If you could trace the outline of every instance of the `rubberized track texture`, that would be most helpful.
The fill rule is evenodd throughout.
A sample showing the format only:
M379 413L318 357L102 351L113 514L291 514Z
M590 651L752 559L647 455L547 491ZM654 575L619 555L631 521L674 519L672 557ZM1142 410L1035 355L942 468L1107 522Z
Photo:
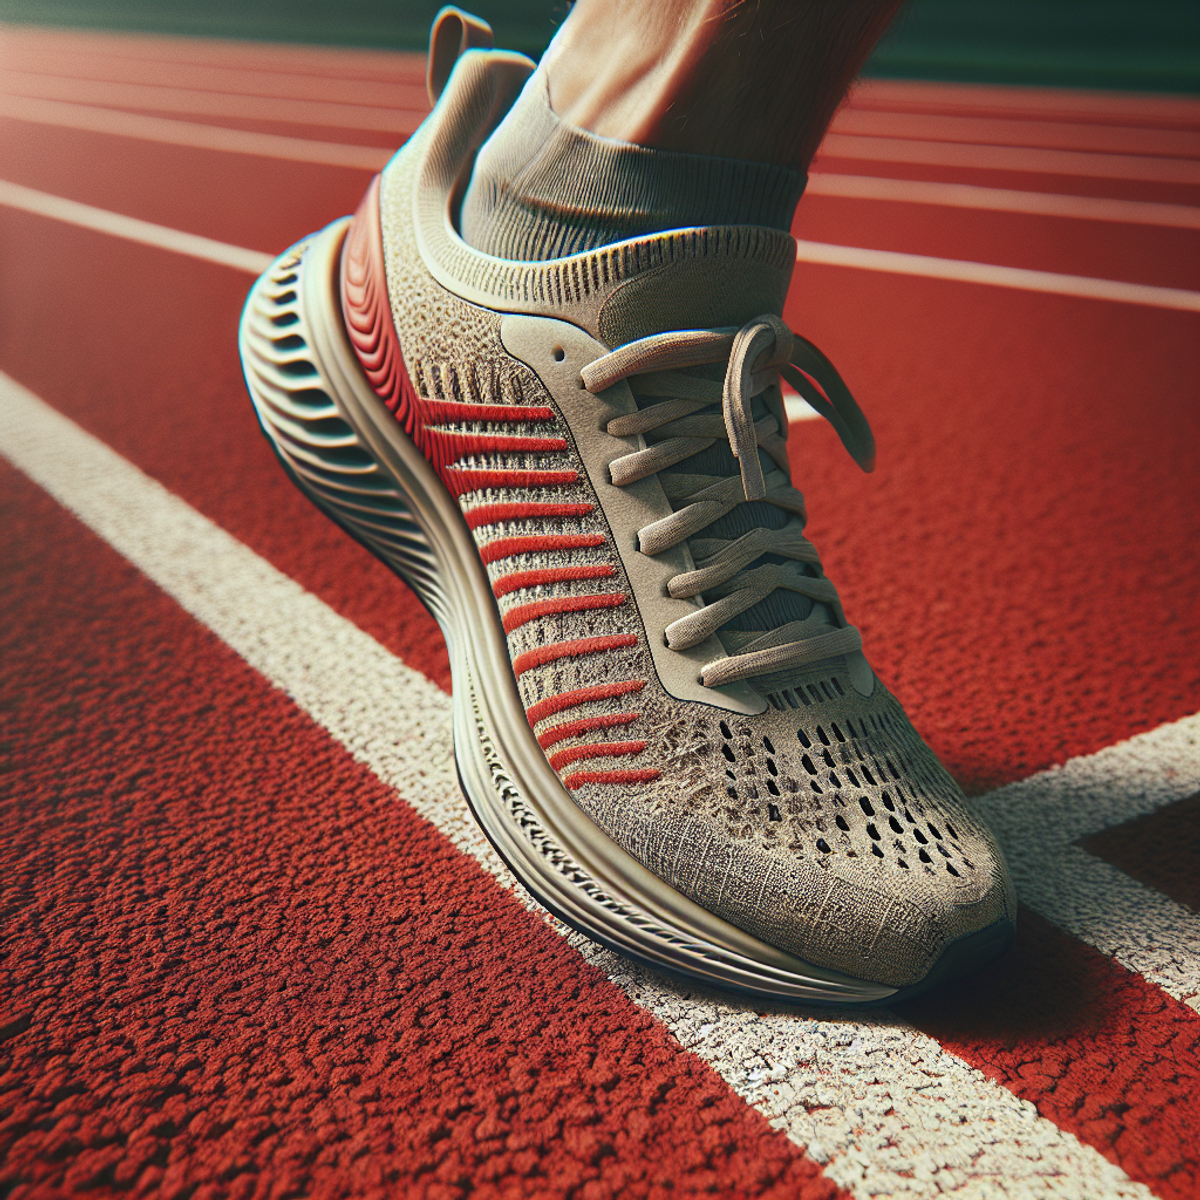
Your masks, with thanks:
M1024 904L1016 947L982 974L893 1011L859 1017L750 1007L639 971L561 928L516 886L465 814L450 759L446 655L435 625L401 583L301 500L256 431L236 363L235 324L256 263L355 206L374 168L422 117L421 61L409 56L3 28L0 36L0 563L4 772L0 776L0 1182L8 1196L324 1196L1164 1197L1200 1196L1200 845L1199 541L1200 105L1193 100L878 82L859 90L833 126L796 219L802 252L785 317L837 361L876 426L881 467L869 478L843 463L832 433L795 406L789 446L825 560L882 676L1003 838Z

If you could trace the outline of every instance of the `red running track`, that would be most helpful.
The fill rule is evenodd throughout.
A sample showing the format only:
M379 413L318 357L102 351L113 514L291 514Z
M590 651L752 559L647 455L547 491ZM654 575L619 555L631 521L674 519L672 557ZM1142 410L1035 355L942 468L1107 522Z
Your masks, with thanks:
M5 468L5 686L13 728L3 821L6 1000L0 1021L8 1104L0 1113L3 1179L20 1196L134 1189L154 1194L626 1194L833 1195L818 1166L668 1031L512 899L202 627L23 478ZM879 669L964 787L985 791L1200 710L1197 594L1198 396L1195 313L801 264L786 315L837 362L872 418L881 450L877 474L862 477L819 423L793 428L793 472L809 499L813 534ZM0 366L445 689L450 679L436 627L405 588L299 499L259 438L240 381L233 336L249 278L224 268L0 207ZM903 1017L1159 1195L1176 1199L1198 1194L1200 1020L1191 1006L1029 913L1015 952L980 978L906 1008ZM355 206L367 173L1 120L2 176L12 182L245 247L273 251ZM1196 289L1196 231L814 196L801 203L796 233L812 240ZM56 61L80 78L126 78L149 59L193 72L189 85L230 86L228 63L255 75L256 94L302 94L412 105L413 64L402 88L387 80L387 58L239 47L227 61L211 45L32 33L7 40L5 67L36 73ZM983 185L1186 203L1179 186L995 173ZM993 112L996 97L913 88L891 109ZM1152 877L1156 825L1170 831L1170 808L1124 849L1123 870ZM854 172L939 180L945 171L854 160ZM1189 111L1149 106L1135 120L1178 131ZM1167 875L1150 884L1185 905L1191 894ZM256 126L330 141L330 128Z

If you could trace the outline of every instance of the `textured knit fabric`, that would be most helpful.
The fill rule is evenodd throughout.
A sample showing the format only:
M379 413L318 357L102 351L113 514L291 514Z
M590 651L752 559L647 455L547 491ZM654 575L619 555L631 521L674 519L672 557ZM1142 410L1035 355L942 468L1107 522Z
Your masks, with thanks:
M540 428L548 447L534 454L483 448L444 469L488 569L527 721L576 804L628 854L701 907L810 962L899 987L921 979L950 943L1012 915L1015 904L996 843L880 681L868 697L857 692L842 660L754 681L771 698L764 712L745 718L705 704L682 703L661 686L628 575L593 481L572 447L578 443L539 374L504 348L502 298L480 306L458 297L431 276L416 240L414 188L430 186L428 212L445 214L445 202L420 166L440 162L450 180L454 165L436 141L457 139L456 116L483 107L463 72L455 109L411 140L382 175L380 214L392 315L414 394L435 402L501 406L502 420L450 428L451 435L528 436L529 424L512 420L523 408L555 415ZM579 610L562 606L533 620L514 620L522 605L607 593L622 602ZM513 588L515 573L581 567L581 582ZM568 277L592 284L638 260L632 252L609 265L601 252ZM530 542L568 539L580 548L562 552L529 550ZM688 254L668 240L661 247L675 271ZM522 271L494 268L507 287ZM528 293L561 293L535 280ZM535 269L556 280L560 269L549 264ZM561 313L579 312L581 303L566 301ZM706 471L721 465L696 455ZM652 260L642 271L660 280Z
M807 179L803 173L782 166L653 149L605 138L567 124L550 108L546 77L540 70L532 76L512 109L480 151L462 210L462 237L476 249L501 258L535 261L557 258L661 230L698 226L753 225L787 230Z
M807 177L788 168L737 160L657 150L603 138L565 123L550 107L545 75L535 71L511 110L479 154L462 212L462 236L474 248L501 258L538 261L593 249L627 238L674 228L734 224L788 229ZM795 592L778 591L729 622L731 630L765 630L810 616L813 601ZM741 505L704 532L709 537L735 538L755 527L780 528L786 521L786 513L766 503ZM717 444L665 474L729 475L737 465L727 444ZM752 565L785 561L769 554ZM767 411L758 401L754 418L761 419ZM764 470L772 466L762 455Z

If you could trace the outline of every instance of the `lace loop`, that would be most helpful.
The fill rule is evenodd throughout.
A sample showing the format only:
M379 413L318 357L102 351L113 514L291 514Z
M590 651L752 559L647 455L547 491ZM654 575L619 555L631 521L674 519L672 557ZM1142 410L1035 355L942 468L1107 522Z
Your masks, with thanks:
M729 358L722 398L723 414L732 452L739 464L745 497L749 502L765 497L765 486L760 462L752 412L752 398L774 380L771 368L778 368L789 360L794 336L780 318L767 314L742 327L735 336Z
M711 688L861 650L861 637L845 620L834 585L821 574L818 551L804 535L804 497L790 484L786 447L787 423L777 382L781 374L835 429L848 452L865 471L874 468L875 444L868 422L832 364L814 345L792 332L778 316L765 314L736 329L699 329L656 334L615 349L582 368L580 377L589 392L598 393L629 377L639 399L655 401L607 422L607 432L616 437L639 437L654 432L658 439L609 462L610 477L615 486L626 486L698 455L720 440L727 440L740 472L726 479L671 472L661 482L676 511L638 530L639 551L652 556L688 540L696 566L668 580L668 593L676 599L706 598L704 606L669 624L665 631L668 646L682 651L700 644L778 589L796 592L825 607L823 616L788 622L764 634L725 632L726 643L738 649L702 668L702 683ZM703 531L747 501L764 501L792 514L782 529L754 528L734 540L702 537ZM723 384L685 369L726 362ZM767 414L755 420L754 400L763 397ZM779 468L764 471L760 450Z

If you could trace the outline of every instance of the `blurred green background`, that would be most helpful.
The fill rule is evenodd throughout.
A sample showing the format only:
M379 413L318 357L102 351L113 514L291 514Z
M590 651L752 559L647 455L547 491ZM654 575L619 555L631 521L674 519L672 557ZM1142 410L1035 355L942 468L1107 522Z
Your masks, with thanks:
M1200 0L914 0L875 52L866 73L877 76L1200 93ZM0 0L0 20L186 34L423 50L430 22L441 0ZM464 5L492 22L500 45L538 55L569 8L567 0L464 0Z

